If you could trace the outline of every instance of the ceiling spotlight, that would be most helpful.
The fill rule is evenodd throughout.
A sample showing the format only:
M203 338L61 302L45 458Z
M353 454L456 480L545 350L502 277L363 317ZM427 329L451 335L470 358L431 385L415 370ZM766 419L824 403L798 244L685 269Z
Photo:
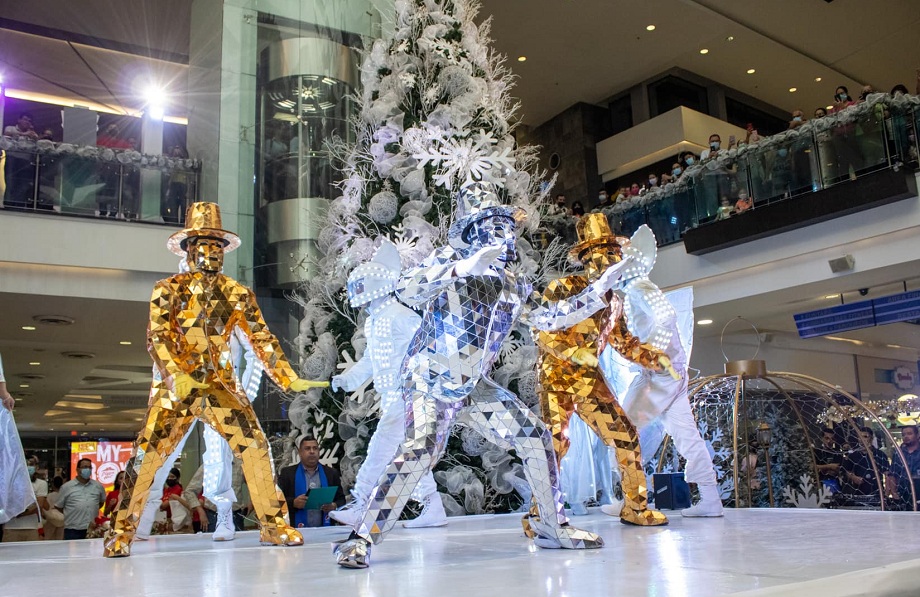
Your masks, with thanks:
M40 366L41 364L41 363L37 361L32 361L34 362L29 362L29 365L32 366Z
M833 109L833 105L828 105L827 107L826 105L826 110L829 111Z
M132 344L132 342L130 341L120 341L119 344L124 346L128 346Z
M822 81L822 77L816 77L815 80L815 82L820 82Z
M19 387L25 389L25 388L29 388L31 386L28 384L20 384Z
M706 48L704 48L700 50L699 53L704 55L709 53L709 50Z
M527 59L527 57L525 56L519 56L517 60L520 62L525 62Z
M699 325L709 325L713 323L713 319L702 319L697 321L698 326Z
M30 326L26 325L28 326L22 326L21 329L27 331L32 331L36 330L36 327L34 326Z
M789 87L789 92L792 93L796 92L798 88L792 87L790 89Z
M751 68L746 71L748 75L749 74L753 74L757 71L753 68Z
M839 295L837 294L829 294L831 295L826 295L822 298L827 299L835 299L839 298Z
M648 25L646 28L647 31L654 31L656 28L656 26L654 25Z

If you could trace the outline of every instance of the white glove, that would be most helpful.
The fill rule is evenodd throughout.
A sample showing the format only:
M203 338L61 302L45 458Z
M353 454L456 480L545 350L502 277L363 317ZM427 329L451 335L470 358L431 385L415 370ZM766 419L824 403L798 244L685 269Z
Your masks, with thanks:
M620 284L623 271L633 262L632 258L627 256L619 262L608 267L598 280L592 283L592 289L599 294L604 294L608 291L615 288Z
M337 375L332 377L331 382L331 387L333 391L345 390L346 391L352 391L352 388L349 387L348 378L344 375Z
M488 246L479 250L475 254L456 263L454 267L455 274L460 277L475 276L482 276L504 251L504 246Z

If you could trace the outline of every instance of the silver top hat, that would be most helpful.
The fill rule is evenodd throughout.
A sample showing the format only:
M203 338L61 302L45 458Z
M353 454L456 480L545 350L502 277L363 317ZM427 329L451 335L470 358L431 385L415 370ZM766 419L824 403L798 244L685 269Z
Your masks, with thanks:
M475 222L490 217L505 217L513 220L519 224L526 218L526 212L522 208L501 203L493 184L480 182L474 182L463 186L458 193L455 218L448 232L448 240L451 245L457 247L465 247L468 243L468 233L470 228Z

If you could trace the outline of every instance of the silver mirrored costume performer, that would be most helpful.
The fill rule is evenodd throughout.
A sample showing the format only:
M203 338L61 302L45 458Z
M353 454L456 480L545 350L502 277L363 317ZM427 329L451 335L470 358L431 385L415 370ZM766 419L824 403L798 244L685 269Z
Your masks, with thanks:
M363 356L345 373L335 376L332 380L333 389L355 390L372 378L376 391L381 395L380 420L368 446L367 455L359 470L352 491L353 501L344 508L330 513L330 517L343 524L353 525L366 506L378 480L392 460L405 437L405 405L403 401L400 371L411 342L421 323L420 314L396 300L395 292L401 271L401 262L397 247L385 239L371 260L355 268L348 277L347 290L351 307L367 306L367 317L364 323L364 333L367 343ZM447 518L432 474L429 470L421 479L411 498L423 504L423 510L416 519L403 524L408 527L439 526L447 525Z
M518 319L539 329L567 328L606 306L603 296L617 279L616 267L580 294L556 303L537 304L528 283L515 277L506 264L515 258L515 227L523 212L502 204L489 186L475 183L464 188L457 199L457 216L449 231L450 246L437 249L418 267L408 271L397 286L397 296L409 306L418 306L423 318L406 357L401 380L406 407L406 435L400 451L379 481L351 536L335 548L338 564L359 569L368 566L371 544L381 542L397 521L417 482L435 466L445 447L452 425L462 410L465 424L505 449L515 449L521 459L540 514L530 520L537 546L576 549L602 547L600 536L570 526L564 513L552 440L541 420L513 394L488 377L503 342Z
M687 393L689 357L682 343L678 323L678 314L663 292L648 278L657 257L657 244L652 230L643 224L623 249L624 259L630 259L633 264L623 271L621 288L627 325L631 333L665 353L679 376L677 380L665 372L658 372L634 365L621 358L605 358L600 361L619 365L605 371L605 375L616 388L629 417L641 430L658 418L666 433L670 435L679 454L686 460L685 475L686 482L698 484L701 499L697 504L681 512L684 517L720 517L723 511L718 489L716 475L709 450L701 436L692 413Z

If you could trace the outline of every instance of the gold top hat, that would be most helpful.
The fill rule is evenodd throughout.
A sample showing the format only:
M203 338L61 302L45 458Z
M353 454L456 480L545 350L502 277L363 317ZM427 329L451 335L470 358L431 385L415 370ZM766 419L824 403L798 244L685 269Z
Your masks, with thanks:
M233 251L241 245L241 239L233 233L222 229L220 209L216 203L206 202L195 202L188 209L185 222L186 228L174 234L168 239L167 246L170 251L179 256L185 256L187 243L191 239L204 237L223 241L225 253Z
M603 246L611 246L622 247L629 239L614 235L610 228L606 215L599 212L594 212L581 217L576 225L578 241L572 248L569 253L570 258L576 261L580 261L581 256L586 252L596 247Z

